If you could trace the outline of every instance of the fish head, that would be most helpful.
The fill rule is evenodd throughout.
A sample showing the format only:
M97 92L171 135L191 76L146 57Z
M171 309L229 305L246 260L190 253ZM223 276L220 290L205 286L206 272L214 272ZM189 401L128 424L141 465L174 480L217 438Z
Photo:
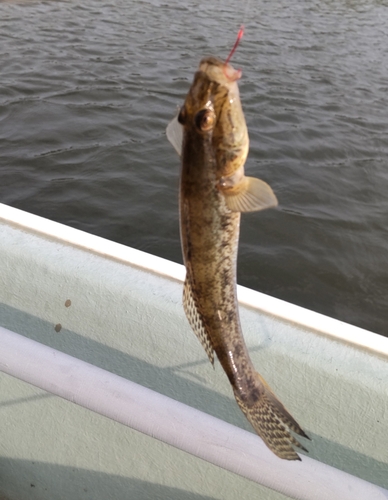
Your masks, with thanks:
M184 135L206 141L214 154L216 169L216 175L218 179L232 176L237 171L243 168L248 153L249 145L248 133L239 95L237 82L241 75L241 71L235 69L230 65L214 57L206 57L200 62L199 69L195 74L193 83L179 114L178 119L184 129Z

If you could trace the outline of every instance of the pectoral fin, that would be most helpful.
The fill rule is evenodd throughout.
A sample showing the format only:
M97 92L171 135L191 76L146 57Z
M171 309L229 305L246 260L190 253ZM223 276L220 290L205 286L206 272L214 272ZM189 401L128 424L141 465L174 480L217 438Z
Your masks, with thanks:
M177 151L178 155L181 155L183 138L183 127L178 121L178 116L177 114L169 124L166 129L166 134L169 141L173 146L176 151Z
M188 320L194 332L200 341L207 354L209 359L214 367L214 351L212 345L211 340L208 334L202 318L198 310L195 299L193 294L189 276L187 276L184 284L183 301L184 310Z
M276 197L271 188L266 182L256 178L243 176L240 182L239 182L231 188L227 188L222 190L225 196L226 203L229 209L234 212L250 212L257 211L277 206L278 202Z

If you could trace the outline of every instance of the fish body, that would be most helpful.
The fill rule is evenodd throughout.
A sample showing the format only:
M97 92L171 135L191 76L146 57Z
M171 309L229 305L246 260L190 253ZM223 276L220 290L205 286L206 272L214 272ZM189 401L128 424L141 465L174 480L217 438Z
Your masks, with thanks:
M179 116L167 127L167 136L181 154L182 160L180 187L180 228L183 257L186 270L183 298L184 309L189 322L205 349L213 365L215 352L232 386L237 403L265 444L279 457L290 460L300 459L292 445L303 448L289 431L307 437L301 428L276 397L265 381L255 370L243 338L239 316L236 285L237 253L241 212L259 210L277 205L277 200L271 188L264 181L244 176L244 164L249 150L249 137L240 101L237 82L241 73L216 58L211 57L202 60Z

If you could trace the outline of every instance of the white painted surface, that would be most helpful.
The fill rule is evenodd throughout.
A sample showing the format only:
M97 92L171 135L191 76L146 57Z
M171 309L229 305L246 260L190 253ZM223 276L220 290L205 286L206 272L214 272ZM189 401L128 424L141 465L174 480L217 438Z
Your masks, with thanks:
M250 429L234 401L227 380L219 366L214 371L184 317L181 301L183 270L181 266L64 226L0 205L0 297L0 324L5 327L243 428ZM127 499L167 498L171 500L258 498L266 500L283 500L288 497L252 483L78 407L46 394L4 374L0 379L0 416L5 424L0 426L0 492L12 499L51 500L55 498L105 498ZM255 365L291 412L313 439L307 446L312 457L386 488L388 484L388 435L387 431L388 386L387 339L291 305L239 287L243 331Z
M13 224L45 236L95 253L99 255L116 259L120 261L183 282L185 274L183 266L165 259L92 235L5 205L0 203L0 219L7 224ZM244 287L239 286L239 301L243 304L250 306L285 321L294 322L299 325L332 337L337 340L347 342L367 349L388 356L388 339L382 336L334 319Z

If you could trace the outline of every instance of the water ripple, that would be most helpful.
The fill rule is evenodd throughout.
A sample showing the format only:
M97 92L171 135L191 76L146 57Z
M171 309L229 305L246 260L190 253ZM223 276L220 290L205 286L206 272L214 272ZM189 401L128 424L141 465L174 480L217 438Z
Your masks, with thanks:
M281 201L278 210L243 216L238 280L245 285L378 332L388 335L388 275L386 240L388 220L387 117L388 52L386 43L388 10L381 2L331 1L292 2L265 0L251 3L246 20L235 1L207 2L144 0L130 3L126 0L44 1L13 0L0 3L0 70L3 78L0 90L0 201L180 262L177 198L179 161L165 138L165 127L185 95L199 60L205 55L227 56L241 22L245 22L246 33L235 57L236 66L243 68L240 90L252 142L246 171L270 182Z

